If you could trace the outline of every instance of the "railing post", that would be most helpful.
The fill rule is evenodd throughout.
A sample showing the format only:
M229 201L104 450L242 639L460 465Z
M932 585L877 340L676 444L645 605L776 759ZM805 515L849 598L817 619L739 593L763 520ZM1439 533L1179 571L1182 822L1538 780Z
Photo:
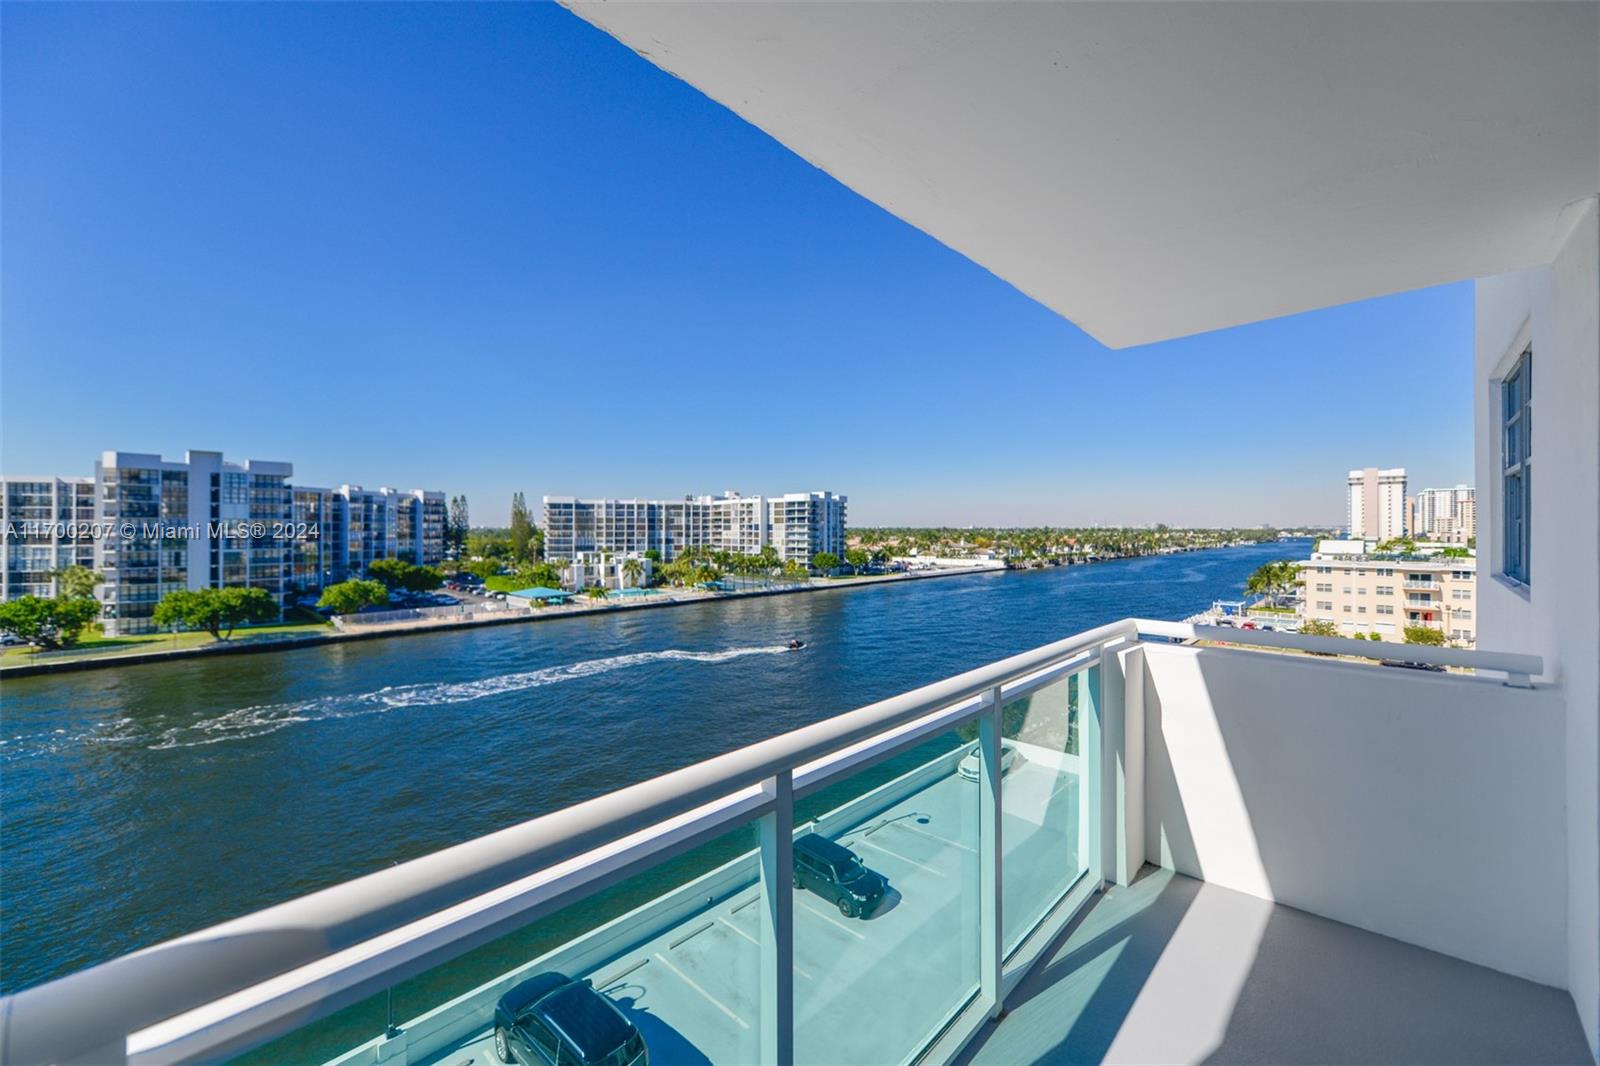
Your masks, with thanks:
M759 1021L761 1038L760 1061L767 1066L791 1066L794 1060L793 941L793 916L794 894L792 850L794 831L792 771L784 770L762 784L772 801L771 811L760 819L760 948L761 960Z
M1105 791L1103 718L1105 699L1103 689L1105 670L1103 657L1072 676L1071 683L1077 687L1080 753L1086 777L1079 806L1079 835L1091 882L1098 889L1104 889L1106 867L1102 846L1104 815L1103 795Z
M990 1016L997 1018L1004 1012L1001 980L1004 948L1002 895L1003 861L1002 845L1001 742L1003 728L1001 687L995 686L988 695L989 709L978 719L981 765L979 803L980 992Z

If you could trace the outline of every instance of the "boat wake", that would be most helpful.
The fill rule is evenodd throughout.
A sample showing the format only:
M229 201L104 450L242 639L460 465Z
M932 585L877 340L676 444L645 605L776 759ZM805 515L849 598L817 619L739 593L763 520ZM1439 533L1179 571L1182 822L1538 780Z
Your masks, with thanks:
M74 742L117 744L146 741L150 751L186 748L261 737L301 723L362 717L407 708L450 705L572 681L654 663L673 662L716 664L751 656L785 654L791 650L784 644L704 652L675 649L615 656L462 682L441 682L388 686L371 692L322 696L307 700L249 706L167 728L153 735L147 730L128 731L128 722L98 722L85 734L60 729L33 737L15 736L0 741L0 763L71 747Z
M150 749L159 750L205 745L262 736L301 723L366 716L406 708L455 704L552 685L659 662L722 663L753 655L780 654L790 650L784 644L701 652L674 649L610 657L463 682L431 683L390 686L368 693L327 696L300 702L263 705L243 708L167 730Z

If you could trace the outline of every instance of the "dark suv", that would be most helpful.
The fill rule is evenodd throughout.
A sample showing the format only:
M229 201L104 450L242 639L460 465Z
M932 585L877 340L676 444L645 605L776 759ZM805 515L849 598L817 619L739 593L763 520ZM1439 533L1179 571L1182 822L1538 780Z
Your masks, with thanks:
M530 1066L648 1066L648 1053L642 1035L614 1004L594 990L589 980L577 980L557 972L546 972L514 986L496 1004L494 1038L495 1052L503 1063Z
M792 850L795 887L806 889L835 904L843 915L851 918L870 914L886 894L887 882L882 875L867 868L856 854L847 848L818 834L810 833L796 839Z

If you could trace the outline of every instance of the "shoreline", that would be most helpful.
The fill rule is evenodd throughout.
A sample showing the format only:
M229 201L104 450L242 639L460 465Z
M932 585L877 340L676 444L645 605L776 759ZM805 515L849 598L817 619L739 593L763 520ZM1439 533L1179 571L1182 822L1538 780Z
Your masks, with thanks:
M836 579L822 578L784 587L672 595L668 593L647 599L522 610L476 618L404 621L295 637L238 642L218 642L197 647L89 655L46 662L0 665L0 678L13 678L147 664L224 655L287 651L328 644L457 631L639 610L660 609L750 598L833 591L936 578L961 577L1008 572L1005 566L958 568Z
M1068 568L1064 566L1016 567L1001 563L842 578L813 578L801 585L713 592L671 589L654 598L593 604L583 603L457 619L418 619L356 627L294 637L222 642L187 648L168 648L82 656L51 661L0 665L0 679L16 678L149 664L222 655L252 654L293 650L335 643L461 631L478 628L582 617L626 611L660 609L748 598L835 591L920 580L1002 573L1031 573ZM1251 546L1244 543L1097 559L1070 565L1077 566Z

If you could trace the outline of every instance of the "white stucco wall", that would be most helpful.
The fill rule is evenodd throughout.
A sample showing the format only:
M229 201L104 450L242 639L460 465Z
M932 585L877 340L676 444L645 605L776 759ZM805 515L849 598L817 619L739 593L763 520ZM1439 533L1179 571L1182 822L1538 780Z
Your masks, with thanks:
M1554 689L1515 690L1490 680L1238 650L1146 645L1144 686L1146 851L1149 860L1183 873L1546 984L1564 986L1567 980L1566 862L1563 783L1549 768L1560 764L1565 733L1563 701Z
M1481 280L1477 285L1475 390L1476 462L1479 508L1479 646L1541 654L1566 701L1564 769L1567 810L1568 889L1565 904L1569 927L1567 986L1571 989L1592 1048L1600 1048L1600 222L1593 199L1568 210L1558 253L1550 266ZM1533 478L1531 572L1527 589L1516 589L1492 576L1501 570L1498 392L1494 382L1508 354L1528 339L1533 345Z

